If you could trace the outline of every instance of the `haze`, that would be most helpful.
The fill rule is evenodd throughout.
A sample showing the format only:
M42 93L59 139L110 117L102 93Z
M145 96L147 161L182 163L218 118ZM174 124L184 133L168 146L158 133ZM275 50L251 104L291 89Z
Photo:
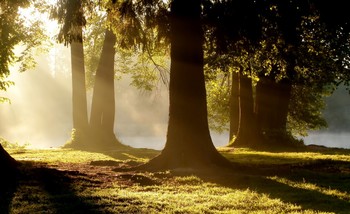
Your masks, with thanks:
M63 146L70 137L72 126L70 55L69 49L57 44L51 53L38 58L38 64L35 69L23 73L13 72L10 78L15 82L15 86L10 87L7 92L1 92L2 95L11 99L11 104L1 104L0 113L2 120L0 124L0 131L5 139L22 144L27 144L31 147L42 148L58 147ZM116 80L115 86L116 90L116 114L115 131L116 135L122 143L135 147L142 147L158 149L162 149L165 143L168 115L168 92L166 86L162 85L154 92L139 91L130 85L130 78L124 75L120 80ZM305 139L305 144L315 144L335 147L350 148L349 138L350 140L349 127L350 120L346 111L349 106L350 100L345 89L341 88L329 100L325 115L330 125L328 129L310 133ZM212 132L212 136L215 146L221 146L227 144L227 133L219 134ZM91 90L87 95L91 99ZM338 118L338 120L331 120L331 118Z

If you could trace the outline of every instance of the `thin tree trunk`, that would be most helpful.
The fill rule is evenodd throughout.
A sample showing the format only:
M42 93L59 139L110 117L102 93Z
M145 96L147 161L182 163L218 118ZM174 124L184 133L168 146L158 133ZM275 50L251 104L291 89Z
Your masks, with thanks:
M91 142L93 147L99 148L114 147L121 144L117 140L114 133L115 109L114 75L114 62L115 50L114 46L116 41L116 38L113 32L109 30L105 30L105 38L101 55L98 67L96 72L95 83L93 93L90 121L91 134L94 135L91 139L99 142Z
M87 105L86 91L85 80L84 55L83 45L82 42L72 42L71 46L71 55L72 77L72 93L73 115L73 127L75 130L75 139L72 139L72 143L77 145L85 143L82 142L86 132L88 126Z
M257 125L256 118L254 112L254 101L253 96L252 79L245 75L241 71L239 74L239 124L238 129L237 136L234 142L233 142L228 146L241 147L249 147L254 148L259 146L259 142L262 140L260 130Z
M229 165L229 162L222 156L217 151L213 144L209 131L207 115L206 95L203 66L203 50L202 46L203 38L203 33L201 28L200 17L201 9L200 4L200 0L186 1L188 0L174 0L171 5L171 57L170 80L169 93L170 97L169 119L166 145L161 154L143 167L161 169L168 168L179 168L186 167L193 168L208 167L212 165Z
M230 121L229 138L229 142L232 142L234 136L236 136L238 131L239 121L239 73L237 72L232 72L231 77L232 81L231 82L230 104Z

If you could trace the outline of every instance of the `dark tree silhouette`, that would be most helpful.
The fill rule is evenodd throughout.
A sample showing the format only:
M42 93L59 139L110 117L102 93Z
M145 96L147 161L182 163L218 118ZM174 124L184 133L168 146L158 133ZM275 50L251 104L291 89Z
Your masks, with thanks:
M215 1L207 7L207 17L209 42L216 43L208 47L215 47L214 51L221 54L232 55L239 53L235 42L248 41L248 45L244 45L244 50L250 53L260 50L256 48L260 41L266 41L268 46L275 45L278 49L278 57L285 65L283 72L276 63L272 63L271 72L261 67L256 75L260 78L256 88L255 112L257 121L251 120L246 108L240 110L240 122L247 122L250 126L240 125L236 138L236 142L230 145L252 147L260 140L260 144L270 144L274 146L277 141L283 147L287 141L295 142L287 129L287 116L290 111L289 107L291 102L293 85L309 81L322 85L333 84L337 75L350 76L343 73L337 73L334 71L346 70L345 52L339 49L341 41L346 44L346 39L340 37L349 38L349 17L343 8L344 4L339 1L333 4L317 1L251 1ZM319 73L319 80L311 79L309 73L301 80L302 73L297 75L296 66L303 66L300 62L305 61L300 54L305 37L312 35L325 42L329 42L331 57L321 52L325 59L337 59L344 68L335 67L330 71L323 68L323 74ZM314 26L314 28L302 36L302 24L308 21L304 18L309 16L320 17L317 21L313 19L307 27ZM320 29L315 23L319 21L327 26L323 29L329 36L328 38L322 37ZM246 106L245 101L246 94L240 94L240 107ZM242 137L242 133L251 133L250 135L244 134ZM269 57L267 52L265 59ZM257 139L251 138L255 135ZM338 53L333 55L333 51ZM267 140L263 140L264 135ZM241 83L246 82L242 79Z
M170 95L169 118L166 144L160 155L156 157L142 167L160 169L168 168L195 167L193 168L208 167L214 165L228 166L229 162L222 156L218 152L214 146L211 138L208 125L206 99L206 95L203 65L203 34L200 17L201 13L201 0L188 1L184 0L174 0L171 4L170 27L171 57L170 80L170 86L169 91Z
M8 180L5 178L12 178L14 175L14 173L18 164L15 159L12 158L0 144L0 171L2 174L3 179Z
M230 99L230 118L229 137L229 142L231 142L232 141L234 136L237 135L238 130L239 126L239 117L240 113L239 100L239 76L238 72L232 72L231 76L231 80Z

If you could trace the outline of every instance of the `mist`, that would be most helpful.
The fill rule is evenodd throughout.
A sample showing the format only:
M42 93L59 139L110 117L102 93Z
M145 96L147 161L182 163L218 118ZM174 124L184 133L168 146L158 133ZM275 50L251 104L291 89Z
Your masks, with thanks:
M13 143L26 144L33 148L53 148L63 146L70 137L72 126L72 98L70 60L70 53L68 48L58 45L46 55L38 57L35 69L20 73L13 71L9 79L16 83L5 92L0 92L0 96L10 98L11 104L6 103L0 104L0 136ZM152 92L142 91L130 86L131 78L122 74L122 78L115 81L116 110L115 127L115 133L117 137L123 144L138 148L161 149L165 146L168 117L168 90L166 86L160 84L158 89ZM326 100L327 104L324 114L329 125L328 129L311 132L304 140L305 144L315 144L331 147L350 148L350 115L348 111L350 104L350 97L346 89L342 87ZM215 146L225 146L228 141L228 133L218 134L212 131L211 135ZM88 91L88 108L91 103L91 91Z
M350 148L350 111L349 113L350 105L350 97L349 93L344 85L341 85L331 96L326 98L326 107L323 112L323 114L329 126L325 129L310 132L308 136L304 138L305 144L312 144L323 145L329 147L346 148Z
M13 72L9 79L15 82L15 85L10 87L6 92L0 94L5 97L10 98L11 104L1 104L0 109L0 135L11 142L15 142L19 144L27 144L31 147L40 148L59 147L63 145L69 140L72 128L72 97L70 63L70 50L59 46L55 52L59 52L58 57L46 56L42 56L37 59L37 65L35 69L23 73ZM115 131L116 135L124 144L139 147L145 147L161 149L165 141L165 137L167 125L168 109L168 94L165 86L161 86L156 92L148 92L140 91L130 86L131 79L127 76L123 76L120 80L116 80L115 86L116 94L116 116ZM88 105L90 108L91 100L91 90L88 93Z
M1 92L1 96L10 98L11 104L6 103L0 104L0 136L9 141L15 143L22 145L26 144L30 148L54 148L63 146L70 137L72 129L72 93L71 84L70 53L69 49L58 44L51 52L44 56L38 57L35 69L20 73L13 70L9 79L15 82L15 85L10 87L6 92ZM115 125L115 133L117 137L123 144L138 148L144 148L161 149L165 146L168 117L168 90L166 86L161 84L156 90L151 92L145 91L141 91L130 85L131 81L131 77L123 74L121 79L115 81L116 112ZM216 145L226 145L228 136L213 134L214 141ZM88 109L91 104L91 96L92 92L88 90Z

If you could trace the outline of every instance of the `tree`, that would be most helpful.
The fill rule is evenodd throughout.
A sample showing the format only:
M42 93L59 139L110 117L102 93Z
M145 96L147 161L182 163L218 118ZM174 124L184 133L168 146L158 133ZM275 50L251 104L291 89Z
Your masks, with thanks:
M268 140L260 144L270 143L274 141L279 143L290 141L290 136L287 123L288 118L298 117L297 110L293 109L294 114L289 114L291 101L298 102L295 96L291 98L298 85L307 83L313 90L312 94L316 97L320 97L315 92L323 93L321 88L333 83L340 68L334 63L334 59L344 59L344 54L334 54L334 50L326 47L335 42L321 35L329 34L329 27L323 28L314 24L320 20L337 27L323 3L316 2L310 6L309 2L299 1L280 2L268 1L213 1L212 4L208 3L206 17L208 41L215 44L208 44L208 51L227 55L234 59L242 49L234 45L242 38L250 43L242 48L252 54L248 61L253 62L253 67L247 66L243 69L253 68L252 75L259 78L255 92L255 113L259 122L257 129L250 127L256 127L250 122L249 133L262 132ZM321 120L314 118L319 114L307 114L314 119L299 120L302 118L295 118L300 122L309 122L324 124ZM343 34L339 32L339 24L347 19L344 11L340 9L342 18L338 20L338 32L331 36L336 38ZM315 81L311 73L318 74L319 81ZM247 146L252 145L246 138L242 143ZM312 45L309 41L310 35L317 39L312 39ZM320 66L314 66L314 59ZM316 111L310 105L309 111ZM346 60L342 60L343 68L345 64ZM235 62L244 65L244 61ZM332 7L331 11L337 11ZM317 112L321 112L319 107ZM320 33L324 31L328 33Z
M203 65L203 33L200 20L201 10L201 0L190 1L180 0L175 0L171 2L170 17L170 24L171 28L170 32L171 52L170 84L169 93L170 98L168 127L166 144L160 155L150 161L145 167L157 168L202 167L213 165L229 165L228 161L218 153L214 146L210 136L207 116L206 95Z
M14 83L6 80L6 79L10 74L10 66L18 62L20 66L20 71L24 71L35 65L33 54L34 50L40 46L45 37L40 26L40 19L32 23L26 23L24 17L21 17L19 10L31 6L32 1L22 0L15 1L5 0L0 2L0 90L5 90ZM0 164L1 178L2 180L0 189L2 192L2 185L9 185L8 181L13 183L15 174L17 170L18 162L8 154L0 143ZM24 51L19 54L14 54L14 49L17 45L21 45L24 47ZM0 102L9 101L8 98L0 97ZM39 4L44 2L36 2ZM43 8L46 4L42 4ZM0 197L3 195L0 192Z
M82 0L59 0L57 3L57 7L52 10L52 17L58 20L61 25L61 28L58 36L58 40L66 45L70 45L71 53L72 81L72 96L73 118L73 132L70 146L75 147L83 147L78 145L84 142L84 137L86 135L88 127L87 102L86 94L85 77L84 55L83 40L83 28L86 22L83 12Z
M115 136L114 131L115 104L114 83L114 62L116 37L113 32L107 29L105 33L105 37L99 64L96 72L95 79L95 84L93 90L92 105L91 109L90 124L91 133L90 131L91 138L95 143L100 145L89 145L97 148L112 148L118 145L118 141Z

